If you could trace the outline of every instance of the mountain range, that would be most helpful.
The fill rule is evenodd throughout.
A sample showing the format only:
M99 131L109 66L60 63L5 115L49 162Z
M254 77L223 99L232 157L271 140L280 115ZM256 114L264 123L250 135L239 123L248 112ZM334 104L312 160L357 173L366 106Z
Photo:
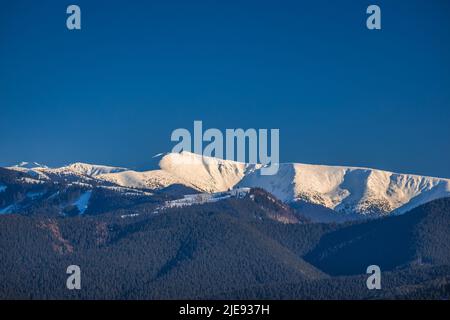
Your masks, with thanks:
M318 299L450 299L450 204L448 180L362 168L323 166L300 164L282 164L275 176L261 176L259 166L183 153L162 155L159 169L140 172L124 168L77 163L58 168L50 168L41 164L27 163L0 169L0 299ZM82 269L82 290L66 290L66 268L74 263ZM368 290L366 268L374 263L382 269L382 290Z
M124 168L78 163L58 168L51 168L35 163L24 163L4 169L25 173L26 177L22 177L26 183L40 184L55 181L62 181L71 185L83 186L89 190L98 187L113 189L130 194L153 194L163 190L178 189L181 196L191 193L218 193L237 188L260 188L269 192L282 201L302 211L309 219L319 222L332 221L339 222L364 218L376 218L389 215L401 214L430 201L450 196L450 180L409 174L402 174L367 168L302 164L298 163L281 163L277 174L270 176L261 175L261 166L202 156L186 152L164 154L159 163L159 169L140 172ZM0 184L4 193L7 187L0 177ZM5 208L0 206L0 212L8 212ZM12 203L3 203L8 205L10 213Z

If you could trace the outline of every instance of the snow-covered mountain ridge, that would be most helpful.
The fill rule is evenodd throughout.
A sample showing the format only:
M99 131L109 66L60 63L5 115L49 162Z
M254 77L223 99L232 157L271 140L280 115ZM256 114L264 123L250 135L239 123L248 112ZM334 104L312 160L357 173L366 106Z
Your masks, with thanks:
M381 216L390 213L403 213L426 202L439 198L450 196L450 180L446 179L407 174L400 174L386 171L367 168L302 164L298 163L292 163L280 164L279 170L276 175L269 176L261 175L261 167L233 161L204 157L186 152L178 154L167 154L160 161L160 170L141 172L129 171L98 176L98 178L129 187L163 188L175 184L181 184L195 189L202 192L222 192L234 187L260 187L273 194L284 202L303 201L323 206L345 214L354 213L373 216Z
M129 170L125 168L91 164L83 163L79 162L71 164L66 166L55 168L51 168L47 166L34 162L31 163L27 162L22 162L17 165L5 168L9 169L28 173L32 175L37 176L43 179L49 179L49 175L78 175L83 176L94 177L102 174L115 173L124 171Z
M344 215L353 214L376 217L383 216L391 213L396 214L403 213L422 204L436 199L450 196L450 180L409 174L402 174L367 168L289 163L280 164L277 174L271 176L261 175L261 166L202 156L186 152L170 153L163 156L159 163L160 169L141 172L119 168L78 163L55 169L40 167L30 169L13 167L9 169L22 170L33 170L39 179L52 179L53 176L79 178L88 183L111 184L134 189L158 190L177 185L184 186L205 193L223 192L233 188L260 187L271 193L284 202L305 202L326 207Z
M281 164L277 175L271 176L263 176L257 171L245 176L239 185L250 187L260 187L265 189L286 202L295 201L303 201L320 205L344 213L353 213L376 216L380 216L390 213L403 213L426 202L436 199L450 196L450 180L407 174L400 174L381 170L353 167L331 166L300 164Z

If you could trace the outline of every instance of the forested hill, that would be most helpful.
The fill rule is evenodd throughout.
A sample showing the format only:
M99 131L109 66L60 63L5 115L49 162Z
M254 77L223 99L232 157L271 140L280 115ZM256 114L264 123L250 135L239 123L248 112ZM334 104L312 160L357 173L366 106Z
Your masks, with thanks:
M281 222L272 218L284 213L277 205L271 208L249 198L239 200L229 199L214 203L167 209L151 215L146 203L96 216L56 217L9 215L0 217L0 247L2 280L0 284L0 297L4 299L28 298L153 299L194 298L233 298L336 299L387 298L400 296L404 298L449 298L448 234L450 199L437 200L420 207L406 215L347 225ZM365 270L368 264L379 264L383 272L383 291L367 291ZM82 290L66 290L66 267L73 264L79 265L82 271ZM123 212L143 213L135 217L120 218ZM349 276L334 277L335 273Z

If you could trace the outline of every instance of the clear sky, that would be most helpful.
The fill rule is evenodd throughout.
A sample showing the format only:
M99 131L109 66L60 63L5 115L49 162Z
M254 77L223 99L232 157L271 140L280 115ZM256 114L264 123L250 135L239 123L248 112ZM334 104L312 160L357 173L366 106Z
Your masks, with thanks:
M450 0L420 0L358 1L354 0L276 1L214 0L108 1L88 0L58 1L11 0L0 3L0 165L24 161L36 161L55 166L77 161L134 167L146 166L153 154L171 150L170 133L177 128L192 128L194 120L203 120L204 127L229 128L280 128L280 161L373 167L393 171L450 177ZM382 9L382 31L370 31L365 27L366 7L377 3ZM66 9L69 4L80 5L82 13L82 31L69 31L66 27Z

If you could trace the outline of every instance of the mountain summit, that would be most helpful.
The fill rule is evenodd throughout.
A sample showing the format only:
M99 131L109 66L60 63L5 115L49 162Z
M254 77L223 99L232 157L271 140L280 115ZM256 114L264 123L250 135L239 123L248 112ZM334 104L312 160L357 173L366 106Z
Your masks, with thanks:
M29 169L40 168L49 168L45 165L43 165L39 163L35 162L29 162L23 161L13 166L15 168Z

